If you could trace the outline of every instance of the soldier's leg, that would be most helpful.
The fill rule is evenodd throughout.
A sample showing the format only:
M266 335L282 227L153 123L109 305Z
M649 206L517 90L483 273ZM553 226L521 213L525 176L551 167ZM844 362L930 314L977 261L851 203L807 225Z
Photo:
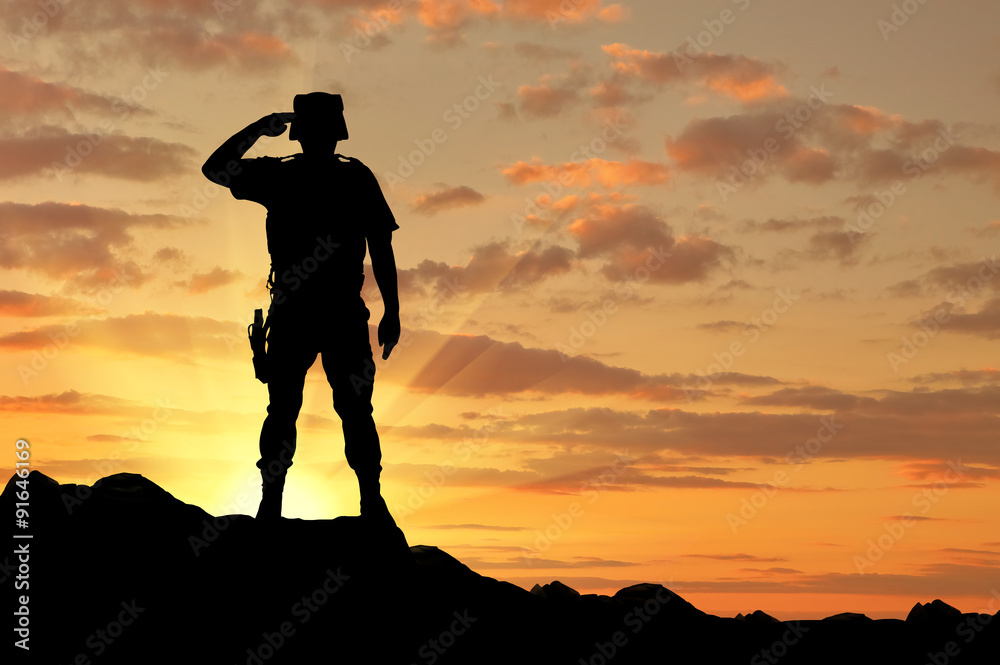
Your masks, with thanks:
M287 471L291 465L296 446L297 434L295 424L302 405L305 376L317 353L304 339L298 339L291 333L295 331L279 319L272 324L268 340L267 360L270 374L268 383L269 401L266 417L261 430L259 446L261 456L256 465L261 471L263 486L263 496L257 517L278 518L281 511L281 498Z
M323 366L333 392L334 409L342 420L345 443L345 456L349 465L357 474L361 496L362 515L385 507L380 495L381 452L379 439L373 416L372 399L375 365L368 336L367 309L363 309L363 319L355 321L350 327L343 328L331 345L325 346L322 355Z

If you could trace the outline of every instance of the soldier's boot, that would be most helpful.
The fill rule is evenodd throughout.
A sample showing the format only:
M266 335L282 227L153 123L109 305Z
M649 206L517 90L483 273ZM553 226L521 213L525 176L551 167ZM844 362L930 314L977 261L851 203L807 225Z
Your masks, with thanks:
M387 519L391 520L387 506L380 493L380 487L379 476L377 473L368 475L358 474L360 497L361 516L363 517L382 520Z
M266 471L262 471L262 498L255 519L269 521L275 521L279 519L281 515L282 497L285 480L285 475L276 476L272 476Z

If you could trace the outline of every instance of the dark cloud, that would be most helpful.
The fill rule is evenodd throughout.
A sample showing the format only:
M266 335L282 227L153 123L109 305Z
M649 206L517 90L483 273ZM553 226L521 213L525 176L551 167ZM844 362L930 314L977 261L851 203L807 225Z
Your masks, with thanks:
M133 137L117 133L108 133L106 128L98 128L92 133L73 133L61 127L48 125L30 133L0 135L0 150L5 158L0 164L0 181L35 176L55 177L59 180L80 175L96 175L126 180L147 182L189 173L195 168L198 154L192 147L179 143L170 143L151 137Z
M217 266L210 271L203 273L194 273L190 279L184 281L176 282L175 285L184 289L191 295L196 295L204 293L238 281L242 279L245 275L240 271L229 270Z
M453 187L446 187L438 191L418 196L412 203L412 208L414 212L431 215L441 211L451 209L479 204L485 201L485 196L468 186L457 186Z
M129 255L133 248L133 232L139 229L167 229L189 224L187 220L165 214L134 214L122 210L64 203L49 202L32 205L0 201L0 232L5 239L0 251L0 268L21 269L56 280L64 280L68 287L79 290L90 290L112 283L119 286L138 286L148 278Z

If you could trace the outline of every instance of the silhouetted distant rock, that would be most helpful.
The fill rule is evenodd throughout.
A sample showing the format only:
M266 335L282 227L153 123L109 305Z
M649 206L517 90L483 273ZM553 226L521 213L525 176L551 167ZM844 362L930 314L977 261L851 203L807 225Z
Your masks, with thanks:
M961 619L962 614L958 609L951 606L939 599L926 604L916 603L906 618L907 622L920 624L927 623L933 623L941 621L956 621Z
M824 621L872 621L872 619L865 615L860 613L844 612L845 613L840 613L825 618Z
M760 610L757 610L748 615L744 615L741 613L736 616L736 619L743 620L752 623L780 623L779 620L774 617L767 614Z
M581 602L581 594L577 591L558 581L554 581L544 585L535 584L531 590L531 593L551 600L559 600L573 602Z
M599 665L626 663L778 663L903 665L997 663L1000 622L986 615L963 614L940 601L915 606L907 620L875 620L848 612L825 620L781 622L759 611L733 619L707 615L661 584L637 584L608 595L582 594L555 580L530 591L480 575L436 547L409 546L396 526L355 517L261 523L246 515L214 516L180 501L143 476L117 473L88 486L58 483L36 471L27 479L30 529L12 527L14 534L33 536L7 541L28 546L29 590L15 589L19 564L12 553L0 562L10 628L22 595L29 595L30 653L6 644L16 659L49 665L178 664L372 663L378 665L440 665L473 663ZM0 496L0 509L13 516L18 492L14 477Z

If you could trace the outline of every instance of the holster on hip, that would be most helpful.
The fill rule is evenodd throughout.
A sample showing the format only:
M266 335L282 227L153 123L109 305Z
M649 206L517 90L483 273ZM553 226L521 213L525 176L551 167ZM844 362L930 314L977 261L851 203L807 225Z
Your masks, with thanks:
M252 360L256 378L265 384L269 381L269 370L267 361L266 346L266 340L269 327L269 322L264 319L262 309L255 309L254 314L254 321L248 328L248 336L253 356Z

